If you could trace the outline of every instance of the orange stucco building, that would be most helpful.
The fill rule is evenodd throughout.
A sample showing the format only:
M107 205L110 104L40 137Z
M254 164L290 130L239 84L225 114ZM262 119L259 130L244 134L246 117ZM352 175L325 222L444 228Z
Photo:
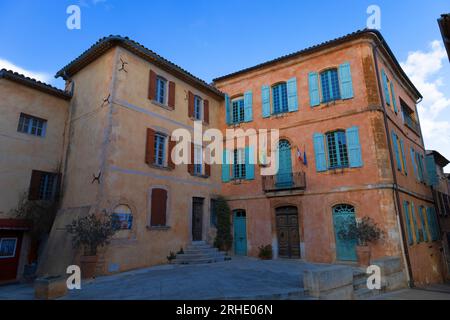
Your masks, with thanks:
M120 220L121 228L109 245L100 251L99 274L112 273L164 263L168 254L199 240L213 243L215 231L214 200L219 194L225 196L231 206L234 239L232 254L258 256L260 246L272 245L275 258L295 258L313 262L357 264L355 241L342 239L339 230L364 217L371 217L385 233L383 239L371 245L372 259L400 256L408 279L418 285L442 281L443 264L440 236L436 230L435 206L424 163L425 152L416 105L422 97L403 71L379 31L364 30L219 78L208 84L132 40L117 36L103 38L56 74L66 79L66 90L62 93L60 114L46 114L41 118L56 119L48 122L48 129L61 129L55 161L59 165L53 170L60 176L59 211L41 257L38 273L42 275L64 274L66 266L77 262L80 254L72 249L70 239L64 227L75 218L92 213L115 214ZM170 156L174 147L171 134L181 128L193 133L195 120L200 122L203 130L218 128L224 133L229 129L278 129L281 137L275 143L278 154L279 172L273 176L262 176L261 171L266 165L263 160L253 164L249 160L253 154L259 161L264 157L252 146L224 151L226 162L222 165L204 163L175 165ZM192 145L190 159L200 158L206 145ZM0 210L8 211L16 204L0 194ZM45 109L53 102L49 97L41 103ZM18 189L27 188L28 173ZM10 100L20 99L7 90ZM6 108L18 107L11 101ZM15 126L5 131L16 131Z

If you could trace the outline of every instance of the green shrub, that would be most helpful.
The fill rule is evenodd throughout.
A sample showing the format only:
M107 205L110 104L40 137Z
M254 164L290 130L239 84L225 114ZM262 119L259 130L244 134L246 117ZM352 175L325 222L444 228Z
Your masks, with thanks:
M258 255L260 259L267 260L271 260L273 257L273 252L272 247L271 245L268 245L264 246L260 246L259 249L259 253Z
M223 197L219 197L215 203L216 207L217 219L217 232L216 237L214 242L214 246L218 248L221 251L229 251L232 245L233 238L231 232L231 212L227 202Z

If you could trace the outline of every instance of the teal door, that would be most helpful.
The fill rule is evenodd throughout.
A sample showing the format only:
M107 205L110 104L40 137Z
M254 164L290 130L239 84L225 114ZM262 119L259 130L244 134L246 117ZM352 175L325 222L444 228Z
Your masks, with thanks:
M242 210L235 211L233 216L234 232L234 240L235 254L238 255L243 255L243 256L247 255L247 246L246 223L246 211Z
M286 140L280 140L279 145L279 165L278 172L276 178L276 188L288 188L293 185L292 166L291 151L291 147L290 143Z
M342 232L343 231L347 230L349 226L356 223L354 207L349 205L338 205L333 208L333 219L335 235L336 243L336 260L341 261L357 261L356 248L357 243L356 239L348 239L343 237Z

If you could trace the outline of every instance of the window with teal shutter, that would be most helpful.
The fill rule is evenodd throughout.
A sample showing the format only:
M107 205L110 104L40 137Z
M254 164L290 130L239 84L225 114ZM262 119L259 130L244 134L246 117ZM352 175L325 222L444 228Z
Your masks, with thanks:
M422 226L423 234L423 238L425 242L428 242L428 236L427 225L425 220L424 211L424 207L422 206L421 205L418 209L421 222Z
M262 114L263 118L265 118L270 117L271 113L270 98L270 87L268 86L262 86L262 90L261 88L262 94Z
M351 169L352 168L362 167L363 165L361 148L359 136L359 128L355 126L350 128L346 130L346 134L348 151L348 156Z
M416 154L413 148L410 149L411 162L413 167L414 173L415 176L418 181L420 181L418 170L418 166L416 162Z
M223 150L223 154L222 173L222 181L225 182L229 182L230 180L230 154L229 150Z
M403 168L405 175L408 175L407 165L406 160L404 144L403 139L400 139L400 143L401 155L403 164Z
M416 240L416 243L420 243L421 242L420 239L419 229L418 226L415 212L415 208L414 203L411 203L411 212L412 220L414 227L415 236Z
M287 88L287 84L285 83L281 83L272 87L272 97L273 103L272 101L273 109L273 114L278 114L288 112L288 105Z
M233 179L237 180L246 178L246 167L245 156L246 150L244 149L235 149L233 154L234 158L233 165Z
M393 82L390 82L390 85L392 97L392 101L394 109L394 110L397 114L398 111L396 97L394 89L394 85Z
M401 171L402 169L401 161L400 156L399 148L397 140L398 139L396 134L392 130L392 142L396 159L397 165L398 170Z
M330 132L326 134L327 141L328 159L328 168L331 169L342 168L349 167L349 162L346 136L345 131L338 131Z
M225 105L226 117L226 121L227 125L233 124L232 123L232 115L230 99L228 95L226 93L225 96Z
M338 73L337 69L331 69L321 73L322 100L323 103L325 103L341 99L341 95L340 90Z
M245 176L246 180L253 180L255 177L255 166L254 151L254 147L252 146L247 146L245 149L245 167L246 165L245 172Z
M324 139L324 135L319 133L315 133L313 137L315 156L316 169L318 172L322 172L327 170L326 158L325 149Z
M426 158L427 176L428 174L429 184L432 186L437 186L438 182L438 179L436 170L436 166L435 161L433 155L427 155Z
M418 153L416 153L416 156L418 168L418 173L419 181L421 182L425 182L424 174L423 157L423 156Z
M439 226L437 222L437 218L435 208L433 207L428 207L427 210L427 216L428 224L430 228L431 236L431 240L433 241L437 241L440 237Z
M342 64L339 67L339 76L341 84L342 94L342 99L349 99L353 98L354 94L353 91L352 78L350 64L349 62Z
M318 84L318 73L314 72L310 72L308 76L309 93L310 99L310 106L313 107L320 105L319 82Z
M244 93L244 121L247 122L251 122L253 119L253 113L252 109L253 99L252 91L248 91Z
M232 104L232 124L236 124L244 122L245 118L245 112L244 99L242 98L237 98L239 99L234 99L231 104Z
M408 239L408 244L411 245L415 242L413 242L413 237L411 228L411 224L409 210L409 203L408 201L404 201L403 205L403 209L405 217L406 226Z
M385 100L388 106L389 104L390 106L390 96L388 82L387 76L384 70L382 70L382 77L384 92Z
M289 112L293 112L298 111L298 104L297 85L297 80L295 77L290 79L287 81L287 85L288 105L288 110Z

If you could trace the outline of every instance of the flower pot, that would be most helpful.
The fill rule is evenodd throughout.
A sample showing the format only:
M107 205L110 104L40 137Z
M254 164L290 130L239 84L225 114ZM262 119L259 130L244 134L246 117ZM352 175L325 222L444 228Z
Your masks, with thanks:
M357 256L359 265L362 266L369 266L370 262L371 254L370 247L368 246L357 246L356 249Z
M84 279L91 279L95 277L98 258L98 256L81 256L80 259L81 277Z

